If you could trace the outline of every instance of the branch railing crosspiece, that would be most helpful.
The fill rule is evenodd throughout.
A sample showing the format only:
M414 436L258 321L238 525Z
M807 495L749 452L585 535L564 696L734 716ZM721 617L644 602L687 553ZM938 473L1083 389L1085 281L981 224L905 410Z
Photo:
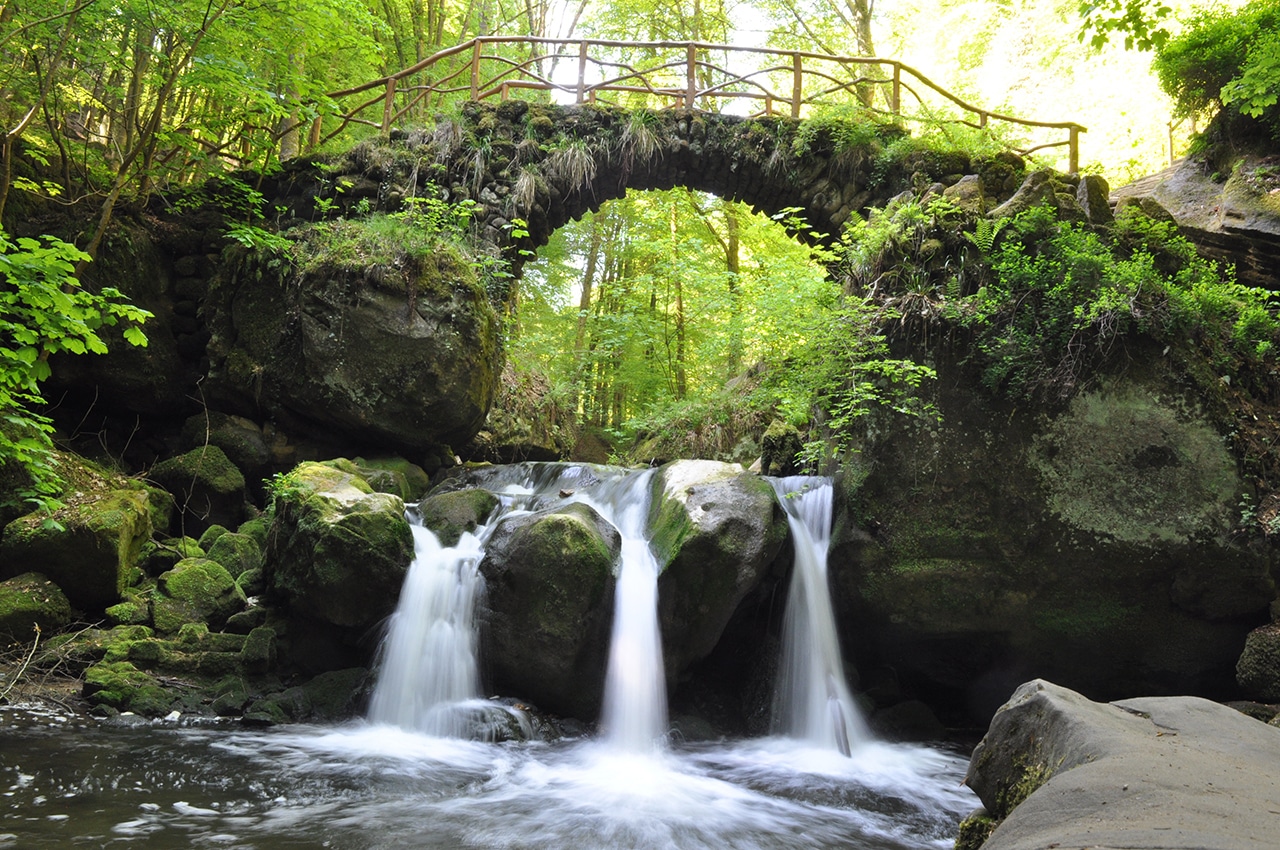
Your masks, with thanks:
M752 118L779 115L801 118L812 107L854 94L870 112L907 122L924 120L907 113L906 97L925 115L940 106L958 110L960 117L932 121L984 129L997 122L1034 131L1065 131L1065 136L1011 148L1021 154L1066 147L1069 172L1079 171L1079 136L1086 128L1074 122L1051 122L1026 119L980 108L949 92L904 62L880 57L838 56L816 52L695 42L629 41L512 36L482 36L440 51L392 75L323 96L328 103L339 105L329 118L325 133L318 118L308 139L314 147L355 125L371 126L384 134L421 104L452 98L471 101L506 100L518 92L543 92L561 102L691 109L720 113L733 106ZM499 48L524 45L528 58L518 59L500 54ZM556 75L560 66L569 69L568 75ZM877 91L884 107L874 106ZM381 104L381 115L368 113ZM723 65L712 59L723 55Z

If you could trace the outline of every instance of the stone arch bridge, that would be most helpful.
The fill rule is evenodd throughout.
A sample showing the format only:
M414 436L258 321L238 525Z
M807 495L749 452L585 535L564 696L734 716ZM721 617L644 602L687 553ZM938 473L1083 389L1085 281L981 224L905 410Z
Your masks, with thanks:
M506 258L517 275L524 262L560 227L631 191L684 187L744 203L760 213L777 218L795 216L802 225L796 235L805 239L835 238L849 217L884 203L906 190L975 174L988 198L1006 197L1015 187L1024 163L1015 153L1003 153L974 162L964 153L892 145L907 133L895 124L833 120L810 125L787 116L740 117L688 109L636 110L590 105L546 106L510 99L499 104L467 103L455 117L438 119L433 131L391 132L388 140L369 140L352 151L343 171L294 199L298 215L316 217L315 209L399 208L406 197L423 192L428 179L438 185L449 202L470 204L479 241Z

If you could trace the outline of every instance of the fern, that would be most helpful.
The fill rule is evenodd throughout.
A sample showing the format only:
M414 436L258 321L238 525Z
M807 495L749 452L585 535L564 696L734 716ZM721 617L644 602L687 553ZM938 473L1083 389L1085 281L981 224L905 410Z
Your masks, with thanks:
M1004 218L999 219L979 218L975 223L975 230L971 233L966 231L964 235L971 243L975 245L984 256L990 253L999 234L1010 219Z

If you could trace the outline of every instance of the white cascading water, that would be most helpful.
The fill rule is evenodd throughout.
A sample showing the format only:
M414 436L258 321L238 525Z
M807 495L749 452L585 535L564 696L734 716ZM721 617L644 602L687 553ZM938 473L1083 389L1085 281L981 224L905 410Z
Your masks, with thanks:
M369 721L442 737L466 737L468 717L458 709L479 698L478 636L474 616L483 581L478 569L490 531L502 520L548 494L557 494L575 468L549 465L534 468L517 483L502 485L502 506L475 533L464 533L454 547L443 547L430 531L414 523L415 554L381 650L378 676L369 711ZM621 538L621 561L616 585L614 621L606 676L603 717L604 743L617 750L640 753L662 746L667 724L665 680L657 612L658 567L645 537L653 472L646 471L593 482L557 504L586 503L617 528Z
M657 584L659 568L646 536L653 471L644 471L607 484L582 499L613 524L621 535L621 561L616 585L614 617L606 676L602 722L605 744L630 752L646 752L662 746L667 727L665 676L657 610Z
M480 696L474 611L482 583L477 567L483 555L482 534L463 533L455 547L443 547L431 531L414 523L415 552L381 650L381 664L369 711L370 721L442 737L463 736L465 720L453 708Z
M785 615L782 655L774 708L774 728L783 734L849 755L852 749L869 740L870 735L849 690L844 674L843 663L828 584L827 561L832 512L832 487L829 479L799 476L770 480L787 514L795 548L795 559Z

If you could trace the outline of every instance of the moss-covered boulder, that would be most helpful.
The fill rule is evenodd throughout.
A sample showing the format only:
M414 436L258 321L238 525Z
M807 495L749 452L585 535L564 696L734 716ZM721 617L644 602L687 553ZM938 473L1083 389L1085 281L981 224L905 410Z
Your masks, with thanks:
M272 458L267 438L259 426L245 417L230 415L213 411L206 411L188 419L183 428L182 435L185 445L197 449L207 444L218 447L241 472L256 481L266 476Z
M152 469L150 477L173 495L180 515L184 534L198 534L215 524L231 527L238 526L243 519L246 497L244 476L221 449L214 445L203 445L182 455L161 462Z
M147 541L143 546L141 566L148 576L155 577L173 568L176 563L187 558L205 557L206 552L195 539L188 537L165 538ZM214 528L222 529L221 525Z
M208 549L207 558L220 564L234 577L238 579L244 572L261 568L263 557L262 546L251 536L235 532L229 532L218 537Z
M1252 631L1247 637L1244 649L1236 665L1236 678L1246 696L1268 703L1280 703L1280 623L1272 623Z
M974 388L978 377L954 359L942 357L931 397L943 415L939 423L868 421L867 439L844 481L861 530L846 527L831 561L837 613L859 664L893 669L903 686L939 705L965 706L975 719L988 716L1019 681L1038 674L1101 697L1190 692L1227 696L1235 691L1233 672L1244 635L1275 597L1270 548L1257 536L1240 532L1241 503L1248 492L1222 431L1199 393L1176 373L1170 360L1134 341L1123 369L1093 376L1093 384L1064 405L1016 406Z
M306 683L255 701L245 711L244 716L247 722L264 725L292 720L299 722L333 722L349 719L361 713L365 706L371 682L370 670L363 668L346 668L320 674Z
M0 582L0 645L16 642L28 642L34 635L34 627L39 627L42 633L55 633L70 622L71 616L70 604L60 588L41 574L31 572Z
M774 420L765 431L761 439L761 474L772 476L782 476L795 475L799 471L798 456L803 446L799 432L794 426L781 420Z
M160 684L154 676L140 670L128 661L105 661L94 665L85 672L82 694L91 704L105 706L118 711L128 711L147 716L157 716L167 714L176 698Z
M211 326L209 396L220 405L256 419L274 419L292 433L331 441L344 437L421 451L442 443L461 446L478 430L494 397L501 360L500 322L473 267L454 251L421 249L408 256L406 246L415 233L406 225L404 239L386 239L387 227L398 226L382 218L382 231L359 219L322 224L299 234L298 267L280 268L268 257L247 256L237 268L229 266L205 305Z
M72 492L63 498L67 505L51 516L37 513L18 518L9 524L0 538L0 580L31 571L38 571L62 588L73 606L91 612L98 612L120 600L123 592L134 578L144 543L150 538L152 530L148 494L144 488L125 488L123 480L96 479L98 487ZM113 483L121 489L110 489Z
M756 587L781 550L788 533L786 518L768 482L744 471L739 465L707 461L676 461L659 468L652 485L649 525L652 549L662 569L659 581L659 613L669 676L675 677L712 651L740 602Z
M614 574L621 547L617 530L584 503L504 519L494 531L479 568L487 585L481 618L484 623L484 657L498 691L520 695L551 711L589 719L595 716L601 699L614 593Z
M472 532L489 517L498 504L498 499L489 491L477 488L469 488L430 496L422 501L417 508L422 524L434 533L444 546L455 546L463 532Z
M216 629L222 627L230 616L243 609L246 603L245 597L234 579L222 565L207 559L194 558L180 561L173 569L159 576L153 602L153 618L156 629L163 634L177 633L183 626L193 623L205 624Z
M395 457L363 458L359 456L353 460L363 477L375 492L382 492L400 496L406 503L418 501L423 498L431 487L431 479L422 467L403 458Z
M263 572L268 596L286 607L290 614L360 633L375 625L394 610L403 579L413 554L413 540L400 497L374 492L350 461L341 460L324 463L307 462L297 467L277 489L275 499L275 527L268 540Z

